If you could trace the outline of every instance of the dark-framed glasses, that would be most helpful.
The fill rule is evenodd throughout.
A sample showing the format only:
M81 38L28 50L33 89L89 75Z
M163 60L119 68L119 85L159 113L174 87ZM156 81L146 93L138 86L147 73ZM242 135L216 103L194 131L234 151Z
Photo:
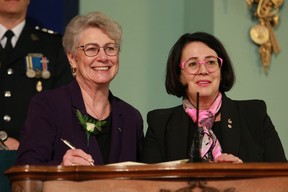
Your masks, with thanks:
M212 73L220 69L223 63L223 59L219 57L214 56L210 56L201 61L194 57L189 58L188 60L181 63L180 66L181 68L191 74L197 74L200 67L203 64L209 73Z
M118 54L120 50L120 46L118 44L114 43L110 43L106 44L102 47L100 47L98 44L94 43L88 43L88 44L76 47L78 49L83 50L84 54L89 57L91 57L95 56L99 53L100 49L103 48L104 52L109 56L114 56Z

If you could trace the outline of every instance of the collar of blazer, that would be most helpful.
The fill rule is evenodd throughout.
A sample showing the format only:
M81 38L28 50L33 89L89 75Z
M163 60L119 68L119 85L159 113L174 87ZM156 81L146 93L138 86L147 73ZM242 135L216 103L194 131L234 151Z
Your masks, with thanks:
M226 94L223 94L222 101L222 106L220 110L221 112L221 119L222 139L221 146L224 153L227 153L238 154L240 142L240 120L239 118L240 116L237 110L236 103L225 95Z

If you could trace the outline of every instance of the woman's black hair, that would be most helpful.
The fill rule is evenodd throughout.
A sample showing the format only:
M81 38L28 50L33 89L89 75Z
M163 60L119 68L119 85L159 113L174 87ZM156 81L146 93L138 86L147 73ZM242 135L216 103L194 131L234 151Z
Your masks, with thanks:
M195 33L187 33L181 36L173 46L170 51L167 62L166 71L166 77L165 84L167 93L174 95L178 97L182 97L186 95L187 86L182 84L180 80L181 70L179 66L183 49L188 43L195 42L201 42L205 44L216 52L218 56L223 59L223 63L221 69L221 79L219 89L219 91L223 93L229 91L233 87L235 80L235 76L232 63L228 54L226 50L220 41L214 36L204 32L197 32Z

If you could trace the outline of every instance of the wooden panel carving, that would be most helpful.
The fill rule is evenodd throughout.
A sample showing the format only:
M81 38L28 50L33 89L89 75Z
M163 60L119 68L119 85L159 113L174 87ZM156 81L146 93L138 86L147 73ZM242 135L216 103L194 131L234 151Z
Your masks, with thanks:
M250 30L250 36L253 42L259 46L259 52L263 68L267 75L270 65L271 61L271 57L272 53L277 54L281 51L281 49L273 29L277 27L279 23L280 17L279 11L285 0L246 0L249 8L252 10L253 18L256 18L258 20L258 24L254 25Z

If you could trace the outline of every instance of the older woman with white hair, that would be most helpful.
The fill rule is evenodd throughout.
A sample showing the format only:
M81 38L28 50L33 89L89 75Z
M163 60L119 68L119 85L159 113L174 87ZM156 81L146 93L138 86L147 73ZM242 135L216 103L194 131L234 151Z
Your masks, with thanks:
M37 95L31 102L26 122L21 135L19 155L15 164L60 164L65 166L80 165L106 164L127 161L138 161L143 137L144 137L142 116L139 111L129 104L113 95L109 88L110 83L114 78L118 72L119 66L119 55L122 33L120 25L100 12L93 12L83 16L77 16L73 18L66 28L63 40L63 45L67 54L75 80L67 86L53 90L47 91Z

